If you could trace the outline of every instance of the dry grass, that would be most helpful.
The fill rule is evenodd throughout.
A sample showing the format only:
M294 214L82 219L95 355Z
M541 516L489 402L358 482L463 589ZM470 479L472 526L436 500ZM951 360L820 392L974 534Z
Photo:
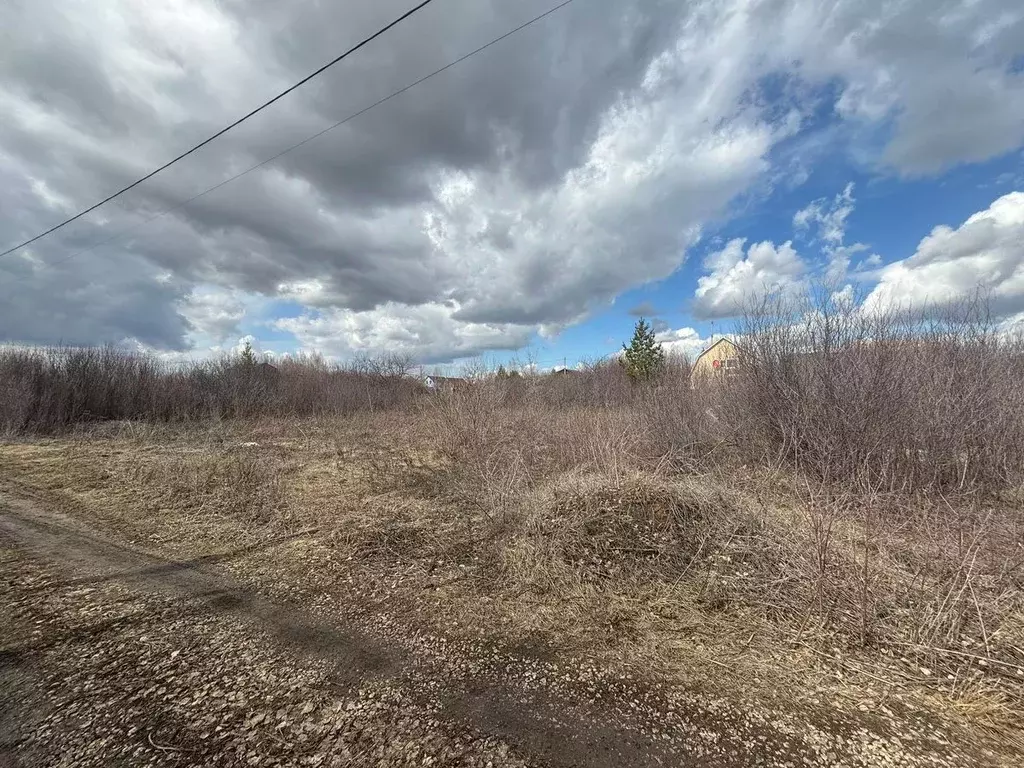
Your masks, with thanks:
M289 574L294 588L314 595L339 588L447 634L486 635L531 641L539 638L640 671L700 687L853 707L899 701L1008 734L1022 712L1024 625L1019 586L1020 514L1015 502L987 506L956 499L875 498L868 517L859 495L826 494L817 486L754 469L683 473L646 455L638 433L604 411L578 411L566 420L516 410L506 418L528 420L532 430L486 429L473 455L519 456L519 469L492 486L474 480L501 462L462 463L442 425L458 412L439 407L411 419L380 413L349 422L288 420L216 425L206 430L124 428L67 440L9 444L0 453L4 476L58 495L145 545L181 555L219 552L272 539L290 531L317 528L319 534L303 548L262 554L259 567ZM586 434L594 435L594 450L583 450Z
M749 316L744 331L745 375L719 387L691 389L684 365L647 387L632 387L615 365L598 365L574 376L483 380L453 395L362 408L292 408L250 420L111 422L66 440L13 443L0 449L0 469L28 484L69 498L104 521L162 549L213 552L315 527L314 542L275 561L301 592L345 591L446 633L544 640L693 685L875 708L899 700L1013 737L1024 714L1024 520L1021 490L1024 436L1020 349L985 326L984 316L870 320L825 302L783 322L779 306ZM363 388L361 400L388 404L387 391ZM317 403L316 392L295 397Z

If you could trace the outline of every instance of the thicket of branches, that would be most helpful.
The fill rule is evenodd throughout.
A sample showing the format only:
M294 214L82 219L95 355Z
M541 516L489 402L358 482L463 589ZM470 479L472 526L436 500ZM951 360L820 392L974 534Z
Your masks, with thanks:
M927 665L962 660L967 647L1016 669L1020 607L1020 494L1024 473L1024 345L991 320L982 300L930 312L865 311L852 302L823 291L797 300L766 300L748 310L732 334L739 350L739 367L693 380L688 359L668 353L656 376L633 378L616 359L555 373L470 371L471 385L429 393L401 357L368 358L340 367L311 356L264 366L252 357L238 356L171 370L148 357L107 349L0 350L0 428L9 433L53 433L100 420L182 421L221 418L332 416L382 410L370 439L441 458L427 473L432 500L444 499L438 536L446 547L492 547L498 575L516 589L605 598L591 588L596 580L639 577L641 605L648 606L650 583L675 594L683 573L711 614L735 603L795 629L797 639L832 630L861 645L883 642L932 654ZM382 462L370 472L382 489L395 490ZM263 514L258 504L244 501L246 515ZM394 482L422 482L420 470ZM231 491L230 497L250 501L254 494Z
M737 605L790 629L798 642L816 636L863 647L889 643L900 653L915 647L929 667L942 665L955 678L967 647L1019 667L1019 638L1020 490L1024 475L1024 347L990 320L982 301L925 313L864 311L825 292L793 301L767 301L750 308L734 332L740 366L691 382L687 361L672 359L661 376L634 383L617 362L604 362L571 374L488 380L435 402L428 434L446 458L445 492L489 522L505 577L521 588L586 598L590 579L613 584L617 599L627 588L629 572L669 590L693 589L712 615Z
M650 463L700 469L743 465L771 469L790 469L823 486L846 483L871 493L913 493L921 491L994 491L1019 486L1024 477L1024 345L993 322L983 301L970 301L935 312L866 311L825 291L798 299L766 300L748 309L733 334L740 349L740 374L691 381L689 361L670 354L660 375L642 383L630 379L618 363L605 361L565 375L487 380L451 399L443 409L456 446L479 445L479 432L507 448L517 429L535 432L547 423L570 433L590 421L558 418L557 411L620 411L631 451ZM522 444L523 453L538 461L536 445L559 444L559 437L533 435Z
M523 417L563 423L554 413L581 409L619 411L623 422L643 437L630 448L653 461L694 467L731 462L773 468L789 467L826 484L851 481L870 491L909 492L925 489L1005 488L1020 482L1024 456L1024 356L1021 344L998 329L980 300L934 312L864 311L856 305L823 292L794 301L766 300L748 310L733 334L741 353L741 375L691 384L689 360L669 354L657 375L643 382L629 377L617 361L604 361L565 373L498 376L476 371L474 387L449 395L427 395L406 358L390 355L337 366L311 356L281 360L271 367L241 355L170 370L152 358L108 348L0 349L0 428L8 433L55 432L85 422L105 420L183 421L208 418L331 415L438 404L452 429L506 430L501 440L511 440Z
M0 350L0 431L10 434L59 432L83 423L116 420L179 422L215 418L335 415L400 407L414 401L419 383L408 375L412 366L407 358L395 355L362 358L344 366L331 365L318 356L307 355L277 361L273 365L258 362L252 355L238 355L176 367L167 366L150 356L114 348L8 348Z
M897 309L865 312L852 302L822 291L797 302L765 301L747 313L737 332L742 344L743 375L730 382L728 393L736 413L734 440L746 460L765 464L789 464L824 482L854 480L864 491L883 492L934 490L999 489L1020 484L1024 463L1024 344L994 323L983 300L977 299L936 310L910 312Z

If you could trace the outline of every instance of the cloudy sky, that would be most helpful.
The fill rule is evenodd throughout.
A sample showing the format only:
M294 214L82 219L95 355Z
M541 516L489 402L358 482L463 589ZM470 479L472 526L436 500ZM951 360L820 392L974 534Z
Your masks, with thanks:
M1003 318L1024 317L1024 6L1014 0L578 0L485 51L246 175L182 206L185 201L381 99L555 5L557 0L437 0L408 21L230 133L121 198L33 245L0 259L0 341L40 344L124 342L175 357L200 357L250 336L265 351L317 350L336 358L383 350L407 352L429 365L485 354L491 361L526 355L544 364L604 355L616 350L639 313L653 318L664 340L689 351L728 326L745 297L766 287L795 287L819 277L853 287L870 302L926 303L985 288ZM124 186L271 97L414 5L412 0L283 3L273 0L6 0L0 7L0 251L14 245Z

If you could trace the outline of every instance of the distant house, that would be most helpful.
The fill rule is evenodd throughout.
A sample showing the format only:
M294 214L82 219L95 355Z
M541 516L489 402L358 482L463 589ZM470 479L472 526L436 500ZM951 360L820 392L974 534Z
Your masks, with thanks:
M271 389L276 388L279 382L280 374L278 367L268 362L264 361L244 368L245 375L249 382L254 384L258 383L262 387Z
M424 378L424 384L430 392L440 393L461 391L469 387L469 381L463 378L429 375Z
M738 373L741 365L740 350L730 339L724 337L715 342L698 356L691 369L691 382L720 380Z
M579 371L566 367L560 367L562 368L557 368L551 371L551 376L560 377L570 377L578 375Z

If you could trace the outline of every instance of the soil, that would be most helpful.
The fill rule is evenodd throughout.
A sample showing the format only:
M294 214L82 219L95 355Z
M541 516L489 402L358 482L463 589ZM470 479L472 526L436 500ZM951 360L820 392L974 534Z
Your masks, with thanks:
M831 713L775 709L616 677L592 662L535 648L451 641L385 620L361 622L315 614L238 582L222 565L253 555L252 548L177 560L145 552L25 491L9 486L0 496L0 766L13 766L599 766L943 766L997 765L993 757L964 746L934 722L905 713L895 720L876 712L854 721Z

